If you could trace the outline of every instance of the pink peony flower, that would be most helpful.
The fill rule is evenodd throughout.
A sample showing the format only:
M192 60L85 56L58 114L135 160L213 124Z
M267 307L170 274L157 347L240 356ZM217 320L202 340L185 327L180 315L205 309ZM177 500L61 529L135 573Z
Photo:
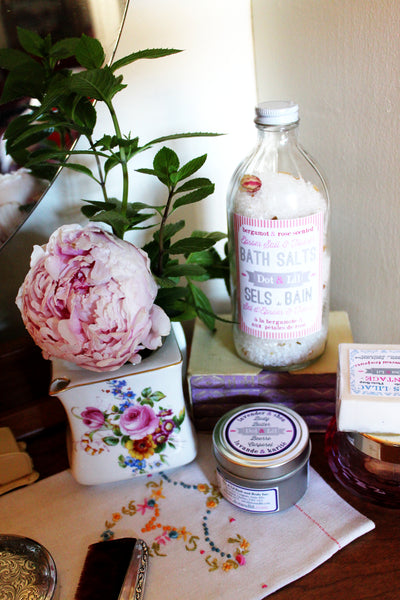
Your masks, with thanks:
M147 254L130 243L122 240L96 226L65 225L54 231L45 247L35 246L31 258L31 267L18 293L16 301L27 329L37 345L41 348L45 358L61 358L93 371L111 371L117 369L127 362L137 364L142 360L138 352L144 348L155 349L161 345L162 337L170 333L170 322L163 310L154 303L157 292L157 286L151 273Z
M81 414L82 419L84 424L90 429L95 430L99 428L104 424L105 420L103 413L97 408L93 407L87 407Z
M129 407L124 411L120 418L119 424L121 431L132 439L141 439L148 435L153 433L159 424L159 420L152 408L147 405L138 405Z

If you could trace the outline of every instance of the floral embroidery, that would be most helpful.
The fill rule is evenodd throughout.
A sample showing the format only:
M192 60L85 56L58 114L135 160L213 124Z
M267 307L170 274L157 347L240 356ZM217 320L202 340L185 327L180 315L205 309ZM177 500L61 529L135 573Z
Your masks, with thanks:
M195 484L187 484L181 481L174 481L162 471L160 481L151 480L146 483L147 493L145 498L139 502L131 500L127 506L123 506L120 512L113 513L112 520L105 523L106 529L100 536L104 539L110 539L114 534L113 529L122 518L122 515L132 516L137 515L143 516L148 519L141 528L141 534L154 534L150 539L145 535L151 556L167 557L171 542L182 542L186 550L190 552L198 552L208 566L210 572L221 569L224 573L246 565L246 555L250 550L250 544L244 537L239 534L227 538L228 549L221 549L210 536L209 517L218 506L222 497L217 486L205 483ZM205 494L205 513L202 518L203 540L193 532L187 530L185 526L178 525L163 524L161 519L162 503L167 497L167 485L180 486L191 491ZM235 523L235 518L228 518L228 524Z
M125 452L119 455L118 463L121 468L130 468L134 474L144 474L155 467L160 468L162 464L168 465L164 452L167 447L174 448L174 436L180 429L185 417L185 408L176 416L171 409L163 408L159 403L166 397L162 391L154 391L149 387L142 390L138 397L122 378L107 382L109 389L104 390L115 398L116 402L103 411L96 407L88 406L77 415L76 406L72 410L73 415L82 420L87 430L81 438L81 443L85 451L92 455L99 454L120 444Z

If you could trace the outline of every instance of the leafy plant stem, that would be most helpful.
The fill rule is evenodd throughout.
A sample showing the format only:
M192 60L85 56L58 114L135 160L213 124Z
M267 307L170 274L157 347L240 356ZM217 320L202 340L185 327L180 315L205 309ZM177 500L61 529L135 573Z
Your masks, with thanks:
M120 159L122 171L123 185L122 192L121 213L126 216L128 203L129 179L128 173L127 158L125 148L122 145L120 148ZM111 101L107 101L106 103L113 121L114 128L117 136L121 139L122 135L117 116Z
M163 267L164 245L164 229L169 215L169 211L172 200L174 193L174 188L170 188L164 211L162 217L160 224L159 230L158 251L158 276L162 277Z
M98 154L95 150L94 142L92 136L87 136L87 138L89 142L90 148L92 149L95 156L95 159L99 176L99 184L101 188L103 197L107 203L108 199L107 191L105 183L105 179L102 168L100 159Z

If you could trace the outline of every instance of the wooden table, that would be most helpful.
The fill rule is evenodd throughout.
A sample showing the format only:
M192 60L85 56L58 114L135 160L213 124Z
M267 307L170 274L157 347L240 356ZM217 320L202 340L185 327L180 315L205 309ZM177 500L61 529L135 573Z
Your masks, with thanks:
M311 458L311 464L330 486L355 508L375 522L376 528L337 552L334 556L312 572L269 597L278 600L376 600L400 600L400 543L400 511L373 505L347 492L333 477L324 455L324 435L313 433L311 437L313 446ZM27 442L27 449L41 478L48 477L68 467L65 439L66 425L66 415L60 402L55 398L50 398L47 393L50 371L49 363L42 359L40 352L28 337L0 345L0 427L9 426L18 439Z

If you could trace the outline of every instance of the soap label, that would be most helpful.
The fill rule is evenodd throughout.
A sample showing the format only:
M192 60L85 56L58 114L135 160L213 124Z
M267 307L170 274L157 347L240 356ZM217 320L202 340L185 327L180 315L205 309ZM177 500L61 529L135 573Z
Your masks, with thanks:
M268 220L234 214L234 222L237 274L239 317L240 328L244 332L259 338L270 339L294 339L312 334L320 330L322 322L322 262L323 240L323 211L301 218Z
M349 353L350 387L351 393L355 395L382 396L400 396L400 351L391 349L362 350L362 349L350 348Z

